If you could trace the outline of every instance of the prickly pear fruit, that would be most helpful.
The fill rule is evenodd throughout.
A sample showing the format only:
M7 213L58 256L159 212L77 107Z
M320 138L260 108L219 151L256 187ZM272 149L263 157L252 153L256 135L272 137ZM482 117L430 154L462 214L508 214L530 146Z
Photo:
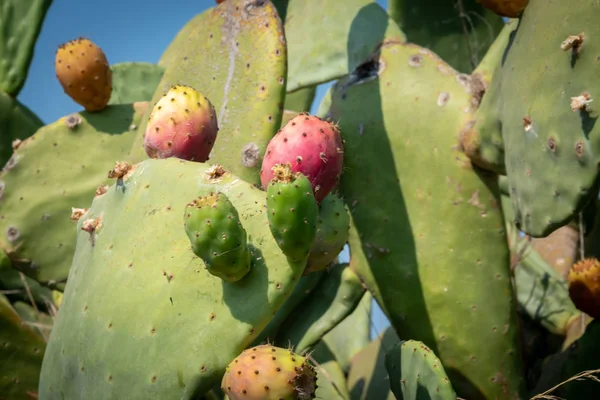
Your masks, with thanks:
M273 138L268 144L261 168L261 181L263 188L266 188L273 177L272 167L277 164L284 163L290 163L294 172L302 172L311 182L316 200L320 203L330 192L338 182L343 168L343 144L340 131L336 125L305 113L301 113L289 121Z
M105 108L110 99L112 91L112 71L103 50L86 38L79 38L61 45L56 52L55 61L55 67L56 75L65 93L89 112L99 111Z
M200 197L189 203L185 208L184 219L185 231L192 245L193 252L204 261L208 272L228 282L236 282L243 278L250 270L250 255L247 243L247 234L242 225L237 211L225 194L220 193Z
M307 265L304 273L305 275L309 273L324 269L334 260L341 251L348 240L350 219L347 211L342 200L334 194L329 194L319 206L319 212L317 221L316 236L308 258Z
M569 292L571 299L577 308L594 318L600 317L600 261L594 258L587 258L576 263L571 269L568 274Z
M310 400L315 398L315 393L317 377L314 369L307 359L289 350L268 345L261 345L246 350L230 363L222 380L221 388L230 400Z
M499 15L510 18L515 18L519 17L528 4L530 0L476 0L485 7Z
M316 223L318 216L318 206L310 182L307 177L298 172L293 172L290 163L278 164L273 167L273 178L267 187L267 207L270 230L282 251L285 255L295 261L306 260L314 241L316 233Z
M218 128L217 116L213 106L209 99L191 87L183 85L175 85L154 105L146 128L144 138L144 147L147 154L150 158L165 158L174 157L191 161L202 162L207 161L217 136Z

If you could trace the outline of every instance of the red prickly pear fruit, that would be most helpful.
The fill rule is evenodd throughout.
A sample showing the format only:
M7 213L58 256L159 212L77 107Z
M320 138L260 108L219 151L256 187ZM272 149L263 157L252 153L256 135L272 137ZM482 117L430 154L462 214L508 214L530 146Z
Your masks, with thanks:
M222 380L221 387L230 400L310 400L315 398L316 380L316 373L313 367L306 358L285 349L267 345L260 345L244 351L230 363Z
M191 87L182 85L176 85L171 88L154 106L147 125L144 137L144 147L147 154L150 158L165 158L174 157L190 161L203 162L207 161L216 139L218 131L218 123L214 107L205 96Z
M520 16L528 4L530 0L476 0L484 7L488 9L501 16L509 18L516 18Z
M301 113L289 121L272 139L267 146L266 153L263 159L261 171L261 182L264 189L268 187L269 182L273 179L274 173L272 169L277 164L291 164L292 172L300 172L308 178L312 185L315 197L319 204L338 183L343 167L343 143L340 131L336 125L305 113Z

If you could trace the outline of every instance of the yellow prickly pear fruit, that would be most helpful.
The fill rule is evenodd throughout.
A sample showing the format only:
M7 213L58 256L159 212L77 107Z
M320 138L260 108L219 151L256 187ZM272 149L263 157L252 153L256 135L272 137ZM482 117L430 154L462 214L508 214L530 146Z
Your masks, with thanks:
M230 363L222 380L221 388L230 400L309 400L315 398L316 380L316 372L307 359L289 350L268 345L261 345L246 350Z
M499 15L510 18L515 18L519 17L529 3L529 0L476 0L485 7Z
M600 317L600 261L594 258L589 258L580 261L573 265L568 276L569 292L571 299L577 308L590 316L594 318Z
M79 38L60 45L56 53L55 62L56 75L66 94L88 111L99 111L106 107L112 92L112 71L103 50L86 38Z

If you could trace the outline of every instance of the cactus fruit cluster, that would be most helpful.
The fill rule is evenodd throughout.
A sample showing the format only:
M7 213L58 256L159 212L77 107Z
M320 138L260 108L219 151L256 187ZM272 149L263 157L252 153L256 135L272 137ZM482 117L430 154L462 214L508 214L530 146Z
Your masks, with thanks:
M15 97L23 85L50 0L2 0L0 6L3 29L0 70L0 304L0 399L65 399L394 400L484 400L546 398L588 399L598 393L600 292L600 128L598 117L600 34L597 0L388 0L388 10L371 0L287 0L218 0L183 26L157 63L130 62L111 65L103 50L89 38L68 39L55 51L56 80L79 109L46 125ZM392 325L373 339L373 303L378 305ZM317 85L329 82L330 88L316 105Z

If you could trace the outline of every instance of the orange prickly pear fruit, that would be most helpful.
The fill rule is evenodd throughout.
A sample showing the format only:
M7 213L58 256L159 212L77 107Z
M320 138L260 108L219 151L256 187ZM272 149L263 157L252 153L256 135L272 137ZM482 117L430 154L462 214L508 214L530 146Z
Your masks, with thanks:
M571 299L577 308L594 318L600 317L600 261L594 258L589 258L580 261L573 265L568 276L569 292Z
M109 101L112 91L112 71L103 50L86 38L79 38L60 45L56 53L55 60L56 75L65 93L89 112L99 111L105 108Z

